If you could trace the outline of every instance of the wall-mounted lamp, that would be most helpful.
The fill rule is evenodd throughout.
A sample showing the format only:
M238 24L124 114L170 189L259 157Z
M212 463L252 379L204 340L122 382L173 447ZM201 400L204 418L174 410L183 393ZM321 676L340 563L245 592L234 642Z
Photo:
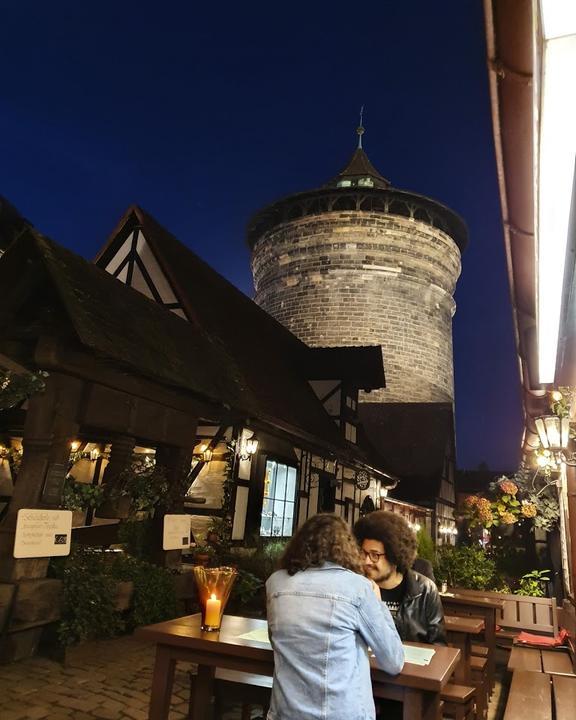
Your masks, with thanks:
M239 449L239 455L240 459L245 461L250 459L257 451L259 442L255 435L251 435L253 436L249 438L242 437L240 442Z
M70 443L71 451L73 452L77 452L79 449L81 444L80 441L75 440Z
M570 422L568 416L548 415L535 418L535 423L540 442L540 448L536 450L536 463L544 472L548 476L553 472L559 471L562 463L572 466L576 466L576 452L566 453L570 439Z
M212 448L206 442L200 446L200 452L202 459L204 463L208 463L212 460L213 452Z
M560 452L568 447L569 437L569 417L560 417L556 415L548 415L535 418L535 423L539 438L543 448L551 450L553 452Z

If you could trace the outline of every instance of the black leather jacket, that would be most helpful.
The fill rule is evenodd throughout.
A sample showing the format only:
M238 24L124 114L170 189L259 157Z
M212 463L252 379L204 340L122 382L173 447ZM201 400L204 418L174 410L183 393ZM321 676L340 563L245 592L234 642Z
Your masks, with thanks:
M401 602L395 621L401 640L432 644L446 644L444 625L444 615L440 597L435 584L428 578L412 570L408 570L406 576L406 592Z

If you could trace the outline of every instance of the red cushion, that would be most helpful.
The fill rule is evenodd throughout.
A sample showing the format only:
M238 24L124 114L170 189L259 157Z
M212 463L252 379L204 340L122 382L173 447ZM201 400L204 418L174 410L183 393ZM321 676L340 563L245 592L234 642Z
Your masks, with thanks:
M516 639L516 642L521 644L534 646L547 647L555 647L563 645L568 634L565 629L561 629L558 635L554 636L541 636L522 631L519 634Z

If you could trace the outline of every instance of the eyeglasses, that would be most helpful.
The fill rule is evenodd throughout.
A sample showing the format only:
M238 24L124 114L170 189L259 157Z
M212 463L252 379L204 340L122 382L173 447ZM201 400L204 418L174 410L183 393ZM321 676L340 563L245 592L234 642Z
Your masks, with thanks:
M360 551L364 558L364 559L369 558L372 563L378 563L380 558L385 556L385 552L379 552L371 550L372 551L368 551L361 549Z

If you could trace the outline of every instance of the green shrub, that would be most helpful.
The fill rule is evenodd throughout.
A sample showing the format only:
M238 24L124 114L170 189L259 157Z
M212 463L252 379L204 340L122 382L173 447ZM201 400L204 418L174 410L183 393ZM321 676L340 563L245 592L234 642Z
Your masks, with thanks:
M66 646L73 645L85 640L112 637L126 631L131 631L137 626L151 624L177 616L177 603L173 576L168 570L148 562L124 555L111 554L92 548L76 546L67 558L58 558L51 561L50 574L62 580L62 610L58 633L59 641ZM131 581L135 585L130 609L122 613L115 608L119 581Z
M419 558L427 560L434 564L435 558L435 545L429 533L422 527L417 533L417 555Z
M262 611L262 604L263 596L262 591L264 587L264 581L260 578L245 570L239 569L237 577L232 589L231 596L231 601L235 603L240 610L244 606L254 607Z
M140 519L130 519L120 522L118 529L118 543L123 545L127 554L135 558L146 559L151 557L153 550L153 541L152 522L150 518Z
M63 489L62 502L62 507L68 510L86 510L90 508L96 508L101 504L104 494L104 487L100 485L94 485L87 483L76 482L71 475L66 477Z
M121 556L116 559L111 567L111 572L117 581L132 581L134 585L134 593L131 607L127 612L124 619L127 631L131 631L138 626L151 624L175 617L177 613L177 602L173 577L169 570L139 559L127 556Z
M496 565L494 560L490 558L482 548L467 546L456 547L446 546L438 550L436 559L435 574L438 583L447 582L450 587L461 587L480 590L492 588L498 580L496 573Z
M62 580L62 599L61 620L57 631L60 642L65 646L73 645L84 640L112 637L124 631L124 622L115 608L116 588L117 582L110 573L110 567L103 553L90 548L80 546L73 548L69 557L53 560L51 564L51 575Z

